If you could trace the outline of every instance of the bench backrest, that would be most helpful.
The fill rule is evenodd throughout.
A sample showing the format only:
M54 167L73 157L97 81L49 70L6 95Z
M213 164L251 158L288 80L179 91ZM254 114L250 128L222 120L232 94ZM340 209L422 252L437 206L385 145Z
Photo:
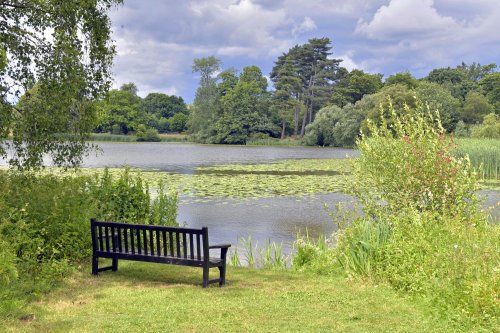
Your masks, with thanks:
M209 255L208 232L207 226L199 229L161 226L98 221L95 219L91 219L91 233L94 253L98 252L113 253L125 253L139 255L170 257L199 261L209 261Z

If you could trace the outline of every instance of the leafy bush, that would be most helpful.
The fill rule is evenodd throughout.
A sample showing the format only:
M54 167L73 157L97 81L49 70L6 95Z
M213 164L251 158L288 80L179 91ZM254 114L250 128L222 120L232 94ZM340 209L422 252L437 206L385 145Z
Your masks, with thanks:
M475 212L476 195L476 178L467 158L455 158L452 149L454 144L445 135L440 122L439 113L434 113L420 104L414 109L405 106L402 114L398 117L390 104L387 113L389 121L381 114L379 127L368 121L371 137L364 136L357 142L361 155L354 165L354 174L357 182L354 193L363 203L363 209L373 208L377 211L380 206L373 203L383 202L388 211L396 212L404 208L413 207L419 211L435 211L444 215L449 214L453 215L464 214L464 218Z
M319 111L314 120L306 129L305 142L309 145L331 146L344 147L350 147L354 146L357 137L358 137L362 121L364 120L364 113L360 111L358 107L348 104L342 108L335 106L329 106L325 107Z
M494 113L490 113L484 117L482 125L473 126L472 129L471 137L476 138L481 138L500 139L500 117Z
M455 137L460 138L465 138L470 137L470 130L468 126L461 120L457 123L454 133Z
M456 216L443 216L430 212L423 213L407 211L392 217L393 231L390 241L380 250L376 266L378 279L387 281L397 289L416 294L424 294L442 309L445 316L450 308L456 314L474 321L488 321L498 316L498 265L500 258L498 251L498 239L500 239L500 228L495 225L489 225L484 217L480 215L472 216L466 223Z
M298 236L294 244L296 251L292 260L292 266L294 270L301 271L310 271L322 274L326 274L330 273L336 269L335 265L335 257L331 245L326 237L321 236L316 240L311 239L307 233L304 237Z
M139 125L139 129L136 133L137 141L140 142L157 142L161 141L161 140L156 129L152 128L147 128L143 125Z
M0 238L0 287L4 288L11 283L11 281L18 279L18 273L17 268L15 264L15 259L14 250L13 252L9 243Z
M402 111L396 112L389 99L386 110L382 108L378 127L371 121L366 122L371 136L362 135L357 144L361 154L353 163L353 181L348 185L364 211L362 215L342 210L333 218L340 228L329 241L319 245L303 240L299 241L294 264L298 268L327 273L335 268L323 269L336 264L352 276L367 277L379 282L388 282L395 288L404 292L423 296L433 301L442 315L461 323L466 321L486 327L495 325L495 320L498 316L498 266L500 255L498 251L499 224L488 224L487 216L478 209L476 175L467 156L457 157L452 139L445 136L438 112L432 112L417 100L414 107L404 106Z
M169 129L174 132L184 132L187 128L188 115L187 115L183 113L176 113L170 118L169 119Z
M380 127L369 123L371 137L363 136L357 143L362 156L354 162L354 175L353 192L363 207L364 215L355 219L338 233L335 254L338 261L348 272L391 283L396 288L407 292L425 295L434 301L445 314L476 321L488 321L495 317L497 310L495 306L498 295L495 272L500 258L496 245L499 234L498 225L488 225L486 216L478 210L476 176L467 157L454 157L452 142L445 137L438 113L432 113L418 102L416 108L405 107L403 113L398 117L390 103L386 115L389 121L381 114Z
M36 295L49 289L64 276L73 271L76 264L91 255L90 218L95 217L102 220L108 220L167 225L177 225L177 196L175 192L165 193L165 186L161 184L152 198L149 188L140 175L133 176L127 169L117 177L113 177L107 170L100 176L92 177L88 176L32 175L9 172L0 172L0 182L2 190L0 194L0 285L9 285L20 290L25 294ZM10 290L0 288L0 314L3 306L2 302L12 297L5 296ZM14 287L11 281L17 281Z

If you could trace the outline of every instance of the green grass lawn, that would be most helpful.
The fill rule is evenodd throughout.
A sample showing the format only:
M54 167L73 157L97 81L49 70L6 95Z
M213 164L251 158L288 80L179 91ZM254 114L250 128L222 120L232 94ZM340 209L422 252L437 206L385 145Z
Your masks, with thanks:
M260 270L228 267L226 287L211 286L208 290L201 288L201 269L134 262L121 262L118 272L102 272L99 277L92 277L88 267L65 281L63 285L37 302L28 305L20 315L0 320L0 331L14 332L248 332L455 332L461 329L432 316L430 308L422 301L411 298L404 298L387 287L356 281L350 281L341 276L330 277L287 271Z

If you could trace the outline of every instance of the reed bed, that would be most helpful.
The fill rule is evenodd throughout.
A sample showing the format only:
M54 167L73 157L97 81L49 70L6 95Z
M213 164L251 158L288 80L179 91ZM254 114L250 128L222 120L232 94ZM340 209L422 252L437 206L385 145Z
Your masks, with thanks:
M105 133L92 133L89 139L90 141L103 142L137 142L137 136L133 135L121 135ZM187 142L187 136L182 134L160 134L159 137L161 142Z
M465 138L463 139L457 139L456 142L457 146L455 150L459 156L463 156L468 155L472 165L479 173L481 179L500 180L500 140L496 139L479 139Z
M123 135L104 133L92 133L90 136L90 141L107 142L136 142L137 138L136 136L130 135Z

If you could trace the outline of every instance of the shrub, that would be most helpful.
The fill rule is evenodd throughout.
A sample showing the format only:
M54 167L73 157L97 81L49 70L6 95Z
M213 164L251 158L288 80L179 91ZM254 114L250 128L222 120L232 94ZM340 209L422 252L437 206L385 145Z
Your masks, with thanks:
M161 141L161 140L158 134L158 130L157 130L153 128L146 128L146 126L142 124L138 126L138 129L136 133L137 141L140 142L157 142Z
M304 237L298 236L294 244L296 251L292 260L292 269L299 271L310 271L322 274L327 274L332 272L337 268L334 266L335 260L334 253L328 239L322 235L316 240L311 239L307 233Z
M184 132L187 128L188 115L187 115L183 113L175 113L170 119L169 117L169 122L170 130L174 132Z
M297 251L293 261L295 269L329 273L338 266L351 276L367 277L378 282L388 282L397 290L426 297L434 303L442 315L457 321L460 325L465 321L479 324L485 327L494 326L498 315L498 264L500 257L498 246L500 231L498 224L489 224L486 214L480 211L476 194L477 186L476 175L466 154L456 153L453 139L445 136L438 112L432 112L416 99L414 107L405 105L402 110L395 111L389 98L386 108L381 107L379 119L367 120L367 129L371 136L362 135L357 144L361 154L353 166L353 181L349 185L349 192L355 195L363 210L362 214L341 209L333 217L339 228L331 239L318 244L302 238L296 243Z
M445 137L438 113L433 113L418 102L415 108L404 107L404 112L397 116L389 101L389 108L381 118L379 127L368 122L371 137L362 136L358 143L361 156L354 162L352 191L362 205L364 214L356 218L336 235L337 243L335 254L338 262L347 272L391 283L396 289L411 293L424 295L433 300L444 315L476 322L490 322L497 314L498 289L496 284L498 264L500 257L496 246L499 234L498 224L489 225L486 216L478 210L476 176L467 157L455 157L453 153L453 143Z
M320 110L311 124L307 126L306 130L305 141L307 145L333 146L342 147L353 147L358 136L362 122L365 116L365 114L359 110L358 104L355 106L348 104L341 109L337 106L327 106Z
M471 137L476 138L481 138L500 139L500 117L494 113L490 113L484 117L482 125L473 126L472 129Z
M91 255L90 218L95 217L99 219L130 222L169 225L177 225L177 196L175 192L166 193L164 183L159 186L153 199L148 186L143 180L140 174L132 175L128 169L114 178L107 169L101 176L70 176L42 174L34 175L9 172L0 172L0 182L2 190L0 194L0 285L19 289L21 294L34 296L48 290L64 276L73 271L78 263ZM12 297L9 289L0 288L0 314L5 304Z
M458 137L463 138L470 137L470 131L468 126L461 120L457 123L454 133L454 134L458 139Z

